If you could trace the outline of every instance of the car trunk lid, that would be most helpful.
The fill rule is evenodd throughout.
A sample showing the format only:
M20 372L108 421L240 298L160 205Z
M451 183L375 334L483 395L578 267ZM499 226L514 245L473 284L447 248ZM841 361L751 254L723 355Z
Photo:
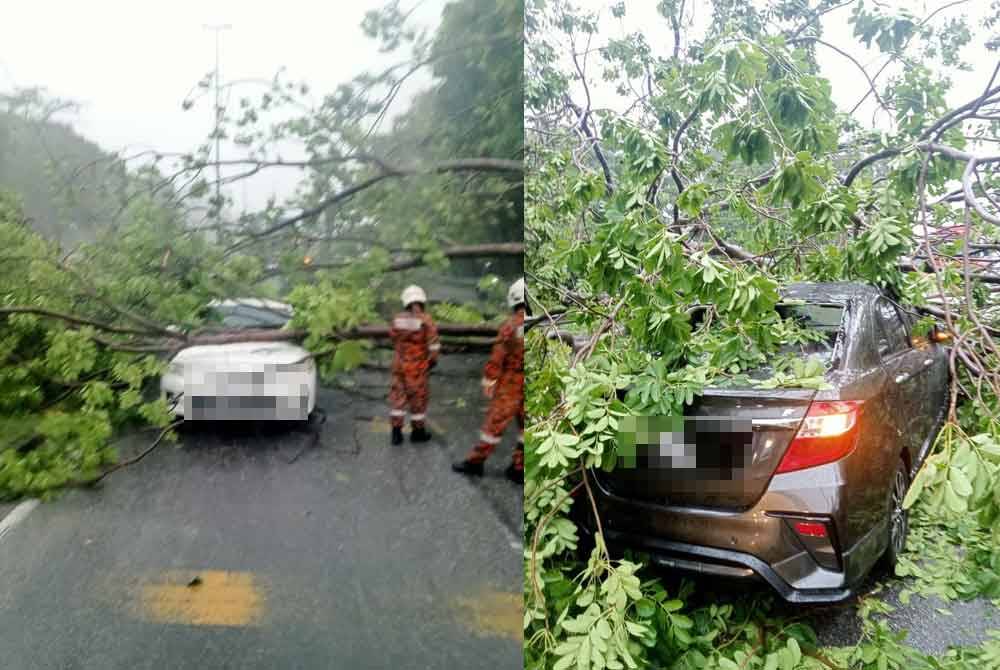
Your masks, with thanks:
M599 480L611 493L628 498L661 504L707 507L739 510L751 507L762 495L807 412L816 391L809 389L762 389L751 387L707 388L685 411L685 416L672 419L634 419L635 433L625 439L619 448L619 461L614 471L598 473Z

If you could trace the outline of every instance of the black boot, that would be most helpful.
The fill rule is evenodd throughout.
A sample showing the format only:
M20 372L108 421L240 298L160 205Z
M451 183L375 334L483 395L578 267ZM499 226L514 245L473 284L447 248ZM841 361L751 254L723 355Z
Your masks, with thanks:
M391 437L391 445L396 446L402 444L404 439L401 427L393 427Z
M484 467L482 462L473 462L466 460L462 460L452 464L452 470L459 473L483 477L484 471Z
M423 425L418 427L413 427L410 436L410 441L414 443L425 442L429 441L432 436Z
M518 484L524 484L524 473L522 469L515 468L514 464L510 464L505 471L505 476L511 481Z

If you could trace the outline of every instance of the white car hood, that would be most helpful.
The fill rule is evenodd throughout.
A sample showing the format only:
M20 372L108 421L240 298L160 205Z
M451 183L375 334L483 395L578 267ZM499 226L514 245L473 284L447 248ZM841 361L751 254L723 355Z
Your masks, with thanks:
M223 369L233 366L241 367L246 365L275 364L287 364L301 361L310 355L308 351L296 345L285 342L239 342L217 345L202 345L189 347L182 350L173 358L172 362L186 365L195 365Z

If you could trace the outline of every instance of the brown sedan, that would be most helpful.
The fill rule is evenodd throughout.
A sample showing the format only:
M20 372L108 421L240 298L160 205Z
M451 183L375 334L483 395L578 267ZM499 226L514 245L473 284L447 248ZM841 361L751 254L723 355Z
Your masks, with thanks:
M788 601L821 602L845 599L882 556L891 565L906 545L907 513L901 505L910 482L925 458L944 419L949 378L944 336L912 337L913 316L873 287L855 283L817 283L789 285L778 311L824 333L826 338L803 353L825 359L829 389L763 389L754 384L708 389L676 419L635 419L634 438L620 447L619 465L611 472L597 473L595 494L608 546L644 550L660 565L714 575L763 579ZM592 519L584 519L583 526L593 528Z

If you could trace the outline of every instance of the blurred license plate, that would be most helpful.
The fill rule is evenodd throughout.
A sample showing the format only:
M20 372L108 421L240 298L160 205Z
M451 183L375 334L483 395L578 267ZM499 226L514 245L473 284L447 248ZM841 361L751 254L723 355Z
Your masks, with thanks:
M743 467L750 462L753 442L752 426L750 420L708 416L679 417L627 417L621 424L618 447L618 467L647 468L681 471L705 470L714 474L724 474Z
M304 420L307 416L308 400L306 396L281 397L269 396L192 396L190 400L190 406L185 408L185 416L192 420Z

